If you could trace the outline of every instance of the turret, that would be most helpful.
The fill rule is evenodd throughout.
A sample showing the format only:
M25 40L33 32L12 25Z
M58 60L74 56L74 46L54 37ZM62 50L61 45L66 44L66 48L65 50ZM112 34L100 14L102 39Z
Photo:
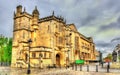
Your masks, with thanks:
M33 30L32 34L32 38L33 42L32 45L35 46L37 45L37 40L38 36L37 36L39 33L38 29L39 29L38 23L39 17L39 12L36 6L32 13L32 30Z
M22 12L22 6L20 4L18 7L17 5L16 12L17 10L16 15L16 16L20 16Z
M32 13L33 17L33 25L37 25L38 24L39 16L39 12L37 8L36 6Z
M32 13L33 17L35 17L39 18L39 11L37 10L37 6L35 6L35 8Z

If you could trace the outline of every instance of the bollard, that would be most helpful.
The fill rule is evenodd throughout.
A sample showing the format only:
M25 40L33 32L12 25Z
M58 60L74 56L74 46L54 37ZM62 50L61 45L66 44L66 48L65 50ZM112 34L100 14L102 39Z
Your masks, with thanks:
M75 71L77 71L77 64L75 64Z
M82 71L82 65L80 65L80 71Z
M89 65L87 65L87 72L89 72Z
M60 68L61 70L61 66L60 64Z
M107 69L107 73L109 73L110 65L108 61Z
M74 70L74 64L72 64L72 70Z
M96 72L98 72L98 65L96 65Z
M103 64L104 64L102 61L102 67L103 69Z
M109 73L109 69L107 65L107 73Z
M66 68L67 70L67 66L66 64Z
M49 63L48 68L50 71L50 65Z

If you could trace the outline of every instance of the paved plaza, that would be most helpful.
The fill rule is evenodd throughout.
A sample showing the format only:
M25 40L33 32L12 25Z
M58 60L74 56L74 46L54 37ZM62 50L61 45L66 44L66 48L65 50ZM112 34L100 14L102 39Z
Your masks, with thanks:
M31 74L29 75L120 75L120 69L110 69L110 71L111 72L107 73L106 68L101 68L101 66L98 66L98 72L96 72L96 70L95 66L91 65L90 67L89 65L89 72L87 72L87 68L86 65L82 66L82 71L80 71L80 66L77 66L77 71L74 66L74 71L72 67L65 69L67 68L59 68L45 69L33 68L35 69L31 68ZM0 67L0 75L27 75L26 72L27 74L27 69L14 68L6 67Z

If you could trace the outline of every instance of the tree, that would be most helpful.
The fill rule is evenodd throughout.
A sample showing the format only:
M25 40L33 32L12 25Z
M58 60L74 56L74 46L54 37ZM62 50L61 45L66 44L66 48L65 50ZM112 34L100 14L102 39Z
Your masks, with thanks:
M120 63L120 56L118 56L119 61Z
M1 37L0 35L0 62L4 61L3 60L3 56L4 52L3 54L4 50L3 52L4 49L3 46L4 48L4 40L5 42L4 37Z
M2 37L4 36L1 37L0 35L0 62L11 62L11 58L12 48L12 38Z
M11 62L11 58L12 48L12 38L8 38L10 39L8 40L6 46L4 48L4 62Z
M110 53L103 59L107 61L112 61L112 54Z

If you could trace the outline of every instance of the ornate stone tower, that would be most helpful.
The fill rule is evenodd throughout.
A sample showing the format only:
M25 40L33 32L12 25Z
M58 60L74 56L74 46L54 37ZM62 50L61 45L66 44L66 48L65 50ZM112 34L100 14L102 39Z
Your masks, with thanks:
M13 40L12 55L12 65L10 65L14 67L19 66L16 64L20 64L18 63L23 62L25 64L27 64L28 59L27 61L28 55L28 39L30 39L31 38L32 40L31 36L32 30L32 25L31 27L32 23L32 19L33 20L32 16L27 13L24 7L24 11L22 11L22 7L20 4L18 7L17 5L16 12L14 12L14 26L13 30L14 28L13 33Z

